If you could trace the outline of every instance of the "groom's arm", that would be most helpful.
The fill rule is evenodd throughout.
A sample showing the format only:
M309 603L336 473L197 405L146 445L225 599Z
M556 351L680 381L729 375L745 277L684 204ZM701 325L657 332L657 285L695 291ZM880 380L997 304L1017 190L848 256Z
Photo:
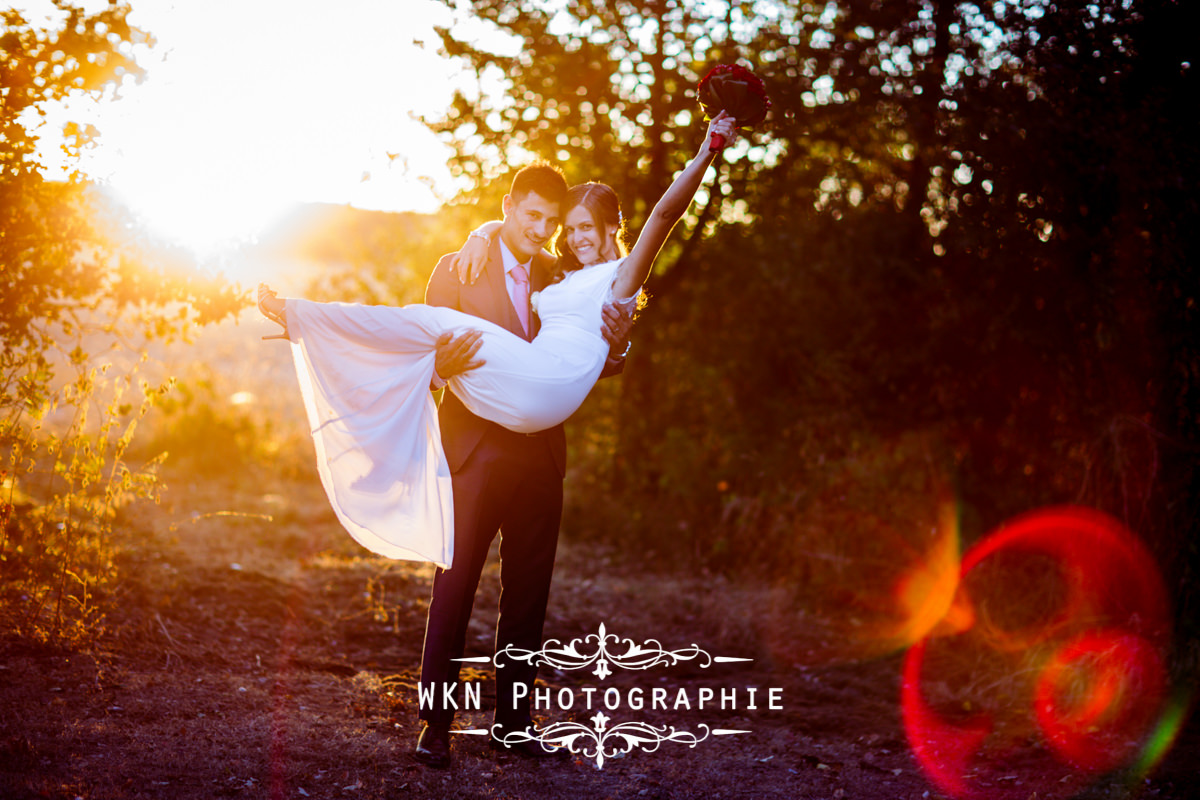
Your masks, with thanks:
M442 388L450 378L483 365L484 361L475 357L483 343L479 331L469 331L457 337L447 333L438 338L435 348L435 372L430 388L435 391ZM454 272L454 258L452 254L443 257L434 270L427 285L425 300L426 304L447 307L461 310L461 283Z

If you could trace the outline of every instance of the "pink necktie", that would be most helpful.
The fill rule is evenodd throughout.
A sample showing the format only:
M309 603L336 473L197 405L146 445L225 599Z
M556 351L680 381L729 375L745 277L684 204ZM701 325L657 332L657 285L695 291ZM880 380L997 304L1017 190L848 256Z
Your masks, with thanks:
M526 334L530 332L529 307L529 284L527 271L523 266L519 265L512 268L511 273L514 282L513 299L514 306Z

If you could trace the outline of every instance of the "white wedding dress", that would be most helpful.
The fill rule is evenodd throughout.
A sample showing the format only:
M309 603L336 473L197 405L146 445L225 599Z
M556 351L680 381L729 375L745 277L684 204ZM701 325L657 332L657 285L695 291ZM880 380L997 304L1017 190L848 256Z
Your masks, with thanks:
M448 386L473 413L517 432L537 432L561 423L579 407L602 371L609 348L601 334L601 308L610 298L619 260L578 270L540 292L536 304L542 327L531 343L485 320L448 308L425 305L394 307L286 300L286 316L299 382L314 441L321 481L340 522L360 544L380 555L398 559L429 561L448 568L453 558L453 509L450 473L441 445L436 406L428 389L433 375L436 339L444 332L482 331L481 367L451 378Z

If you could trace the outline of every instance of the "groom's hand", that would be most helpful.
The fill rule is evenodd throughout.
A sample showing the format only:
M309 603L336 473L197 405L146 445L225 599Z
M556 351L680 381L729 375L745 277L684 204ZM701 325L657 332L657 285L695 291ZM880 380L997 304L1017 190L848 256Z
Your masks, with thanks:
M602 309L602 320L601 333L610 348L609 359L618 359L624 356L629 346L630 336L634 321L632 311L612 303L608 303Z
M461 373L475 369L483 365L486 361L475 357L482 345L482 334L476 330L472 330L455 337L449 332L442 334L435 343L435 374L443 380L447 380Z

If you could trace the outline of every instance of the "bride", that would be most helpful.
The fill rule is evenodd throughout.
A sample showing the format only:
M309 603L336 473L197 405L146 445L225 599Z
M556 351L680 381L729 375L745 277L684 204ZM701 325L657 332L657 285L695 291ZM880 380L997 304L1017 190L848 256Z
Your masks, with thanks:
M559 242L561 281L545 288L535 300L541 326L536 338L529 342L485 320L449 308L419 304L400 307L323 303L280 298L265 285L259 285L258 307L265 316L283 325L289 338L315 447L321 482L341 523L359 543L378 554L399 559L430 561L448 569L453 556L453 509L450 474L439 436L436 406L429 391L438 339L445 333L481 332L479 355L484 365L449 378L448 387L472 413L520 433L536 432L560 424L580 406L603 369L610 347L600 333L601 307L608 301L634 303L668 235L689 205L715 155L709 144L715 135L733 141L736 121L722 112L712 120L699 151L658 201L631 251L623 257L617 239L620 224L613 214L595 215L596 199L610 195L608 206L615 210L616 194L601 184L585 184L570 190L563 212L565 223Z

